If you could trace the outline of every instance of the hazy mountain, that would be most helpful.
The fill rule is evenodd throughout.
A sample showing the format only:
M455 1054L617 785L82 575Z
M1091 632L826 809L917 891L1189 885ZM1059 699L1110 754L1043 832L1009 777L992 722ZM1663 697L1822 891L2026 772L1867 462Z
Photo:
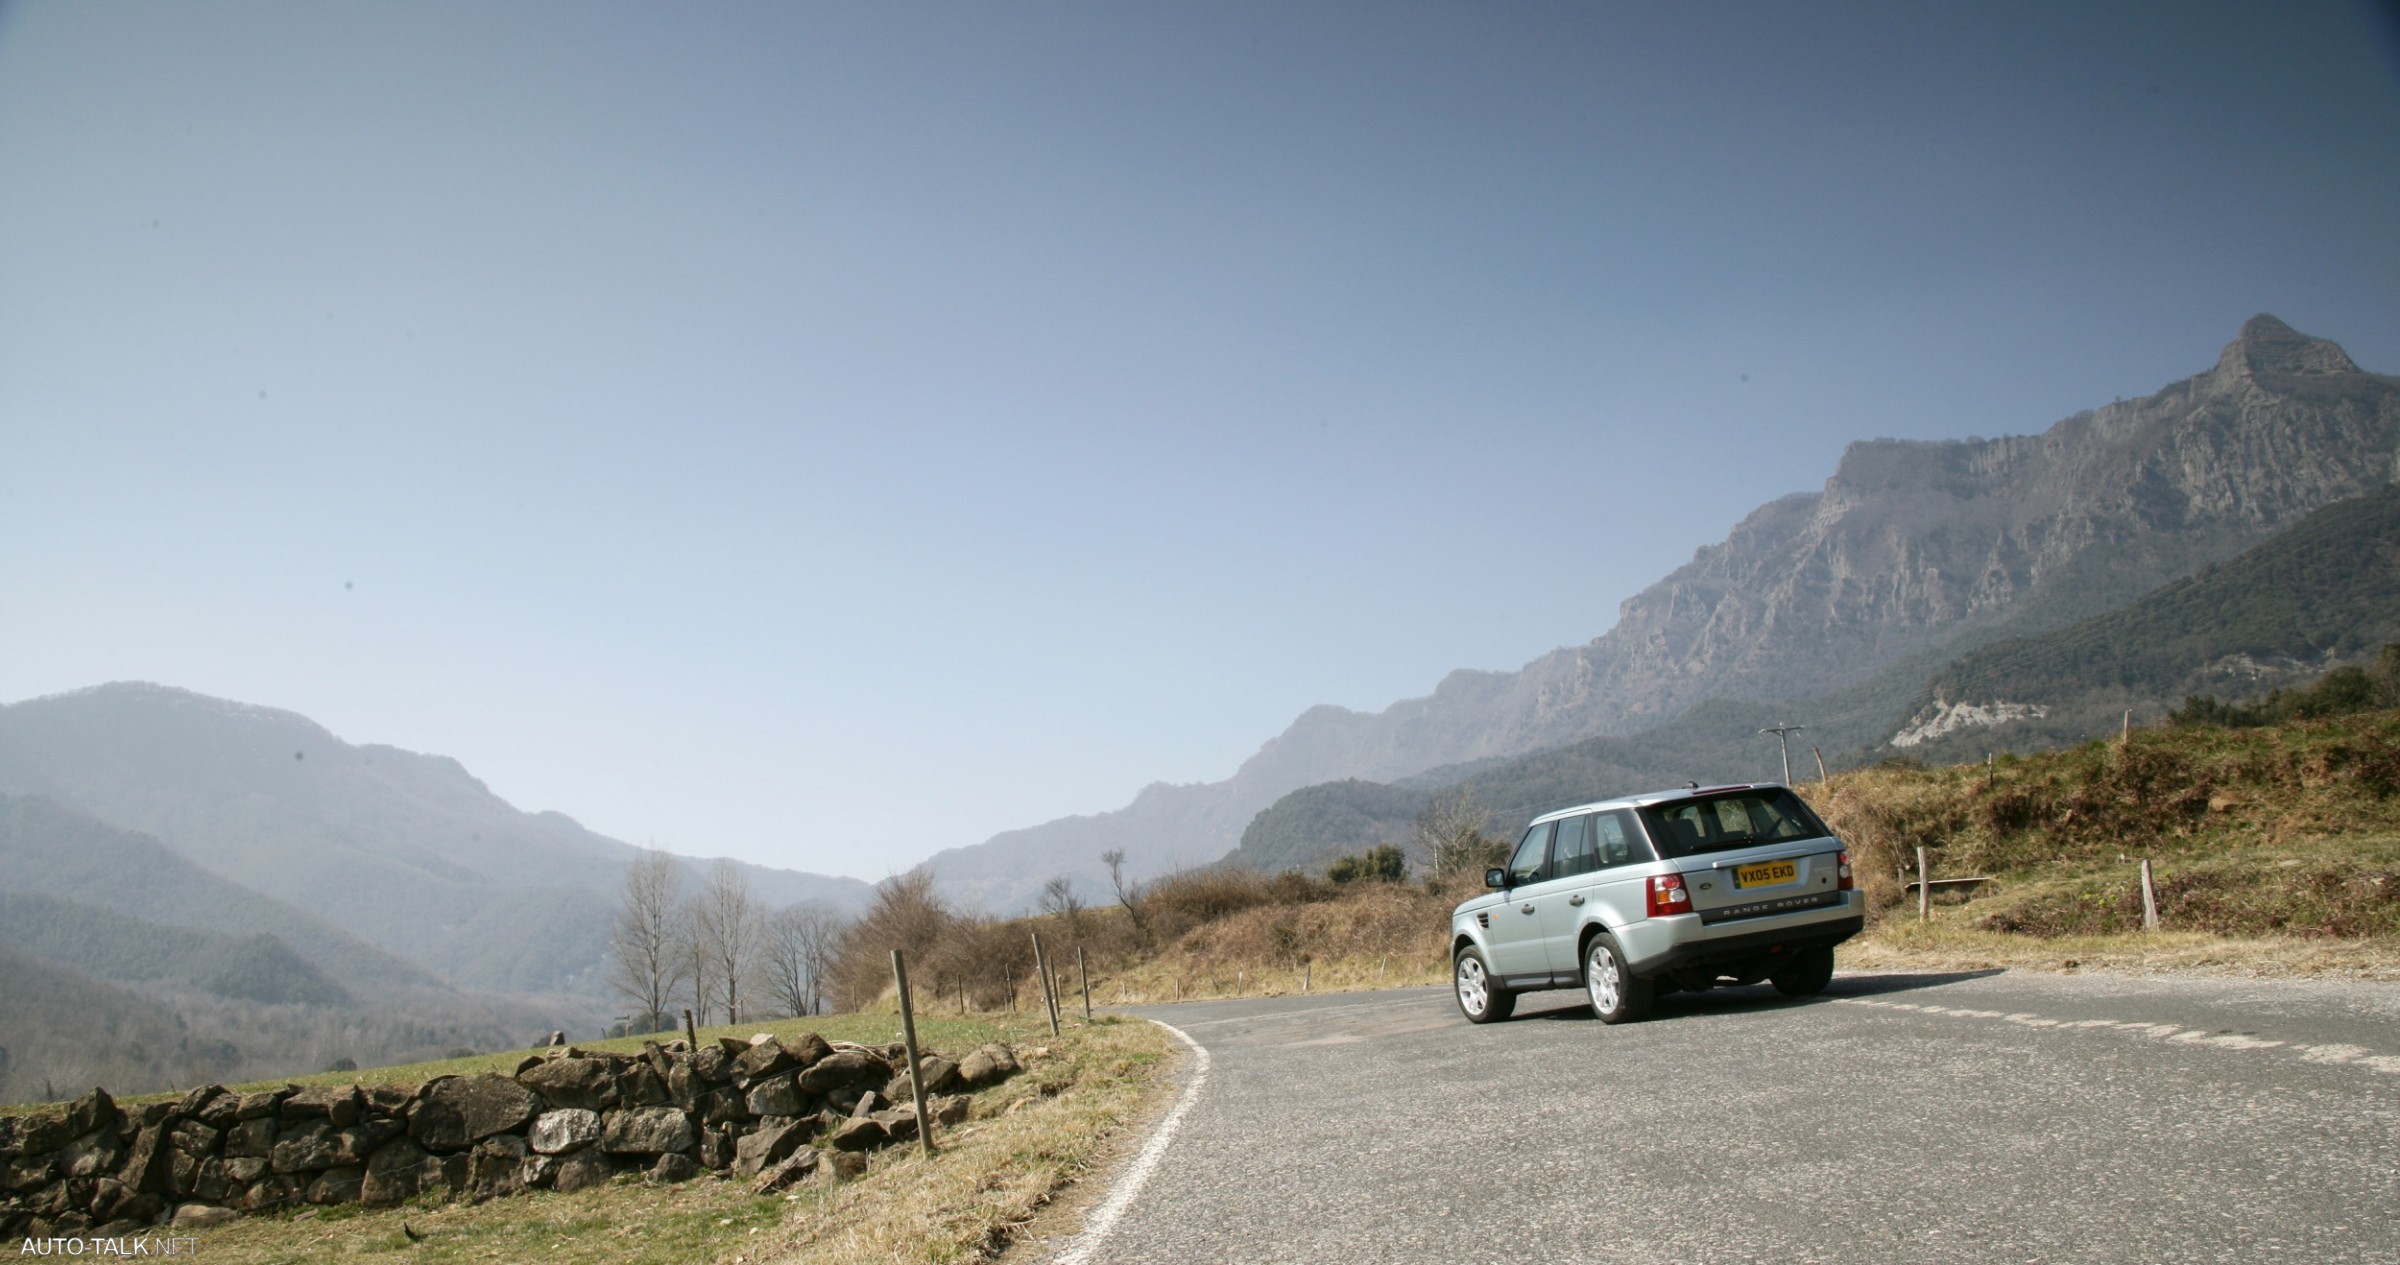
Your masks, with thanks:
M1439 766L1500 759L1655 727L1712 698L1802 699L1867 683L1886 667L1923 655L1926 667L1982 642L2058 628L2244 550L2318 508L2390 482L2400 447L2400 379L2362 372L2339 347L2262 315L2249 321L2211 369L2146 397L2075 415L2038 435L1936 442L1877 440L1853 444L1821 491L1787 496L1749 513L1726 538L1621 606L1618 624L1590 643L1549 653L1516 672L1454 672L1430 694L1370 715L1327 706L1309 710L1222 783L1147 787L1128 809L1004 833L980 846L948 850L929 861L945 891L1000 909L1024 905L1049 875L1067 873L1097 888L1099 851L1122 846L1138 874L1216 859L1235 846L1253 814L1298 787L1352 778L1390 781Z
M454 760L381 746L351 746L302 716L154 685L119 683L0 707L0 792L42 796L111 826L152 836L183 858L472 988L602 993L601 965L623 869L638 849L587 830L561 813L523 813L493 794ZM745 865L754 894L772 906L814 899L847 908L862 905L870 888L857 881ZM342 973L300 938L283 938L339 978ZM56 891L70 898L97 902L100 894Z
M348 1005L352 1000L348 992L270 932L238 935L162 925L125 912L27 892L0 891L0 945L103 978L127 982L163 983L220 997L276 1004Z
M436 985L433 975L334 926L319 917L225 879L192 863L154 838L110 826L42 797L0 795L0 891L55 899L129 915L144 922L235 937L269 932L338 984L354 990ZM105 975L105 966L88 968Z

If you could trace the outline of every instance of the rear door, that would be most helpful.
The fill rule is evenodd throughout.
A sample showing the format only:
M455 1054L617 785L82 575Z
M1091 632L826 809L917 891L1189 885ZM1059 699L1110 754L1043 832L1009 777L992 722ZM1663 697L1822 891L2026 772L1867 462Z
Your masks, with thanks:
M1644 811L1661 854L1683 872L1694 908L1704 926L1774 916L1840 904L1838 857L1842 846L1785 787L1761 787L1656 805Z

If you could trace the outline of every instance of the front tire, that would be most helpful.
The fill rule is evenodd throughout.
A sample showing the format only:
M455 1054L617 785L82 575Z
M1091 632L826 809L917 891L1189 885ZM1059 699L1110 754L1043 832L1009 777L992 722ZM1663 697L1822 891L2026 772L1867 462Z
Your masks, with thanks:
M1462 1013L1471 1023L1481 1024L1506 1019L1513 1011L1515 995L1497 985L1480 950L1469 946L1458 953L1454 962L1455 995Z
M1603 1023L1612 1025L1636 1021L1646 1016L1656 993L1653 981L1635 978L1626 967L1614 942L1605 936L1596 936L1585 946L1584 979L1594 1015Z
M1819 946L1799 952L1791 963L1770 977L1771 982L1778 992L1789 997L1806 997L1818 995L1829 985L1834 969L1834 949L1830 946Z

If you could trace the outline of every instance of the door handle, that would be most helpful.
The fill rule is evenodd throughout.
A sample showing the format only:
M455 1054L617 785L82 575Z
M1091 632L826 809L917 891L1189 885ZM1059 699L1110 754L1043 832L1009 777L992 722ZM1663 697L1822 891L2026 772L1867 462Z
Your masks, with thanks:
M1521 905L1521 913L1532 915L1536 910L1536 905L1532 902L1527 902Z
M1571 896L1567 903L1571 906L1582 906L1585 902L1585 895L1578 893Z

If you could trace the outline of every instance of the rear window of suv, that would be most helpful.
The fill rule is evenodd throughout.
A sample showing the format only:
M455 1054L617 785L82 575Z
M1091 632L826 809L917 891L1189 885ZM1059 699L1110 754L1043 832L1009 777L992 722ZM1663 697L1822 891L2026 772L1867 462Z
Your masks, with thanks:
M1702 853L1826 836L1830 833L1797 796L1781 787L1707 795L1648 806L1639 811L1661 857L1670 859Z

